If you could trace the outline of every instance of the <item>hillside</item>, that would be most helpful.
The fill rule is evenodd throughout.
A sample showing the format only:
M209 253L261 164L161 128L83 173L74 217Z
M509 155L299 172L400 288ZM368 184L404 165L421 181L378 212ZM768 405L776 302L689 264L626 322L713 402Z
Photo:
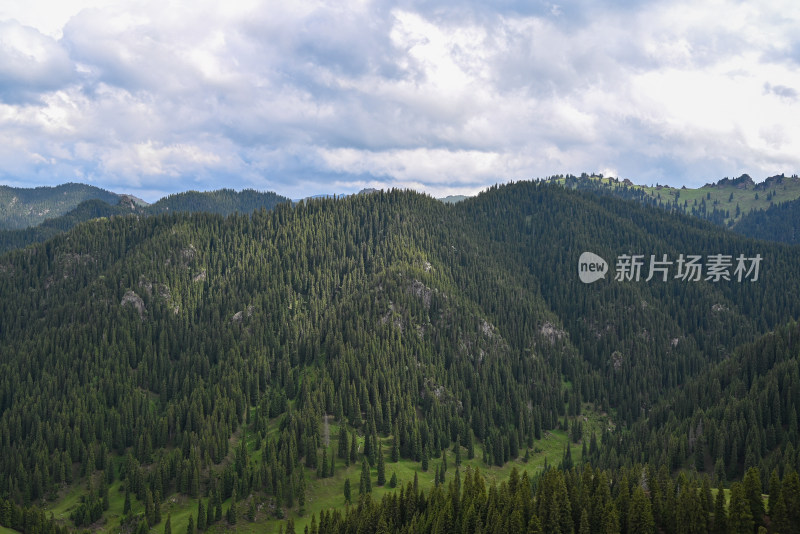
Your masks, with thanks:
M570 175L549 177L546 181L550 183L556 183L570 188L609 194L627 199L636 200L647 205L658 206L666 209L696 216L727 227L734 227L746 215L755 211L768 209L800 198L800 177L793 175L789 177L778 175L770 177L758 183L746 174L734 179L725 178L713 183L709 183L699 188L677 188L659 184L647 186L635 184L630 181L596 175L583 174L579 177Z
M467 480L452 472L458 462L508 483L496 510L517 490L511 465L537 484L538 502L576 503L561 519L577 531L588 505L574 494L581 471L568 469L582 457L605 471L605 479L637 480L643 469L669 469L659 488L686 488L670 480L680 469L705 471L723 457L726 480L739 480L753 466L764 480L775 465L784 479L796 468L796 434L798 397L781 397L781 435L733 458L709 445L700 456L684 431L698 414L683 409L659 436L664 408L692 384L704 384L729 362L746 361L752 347L800 316L800 248L750 240L698 219L614 198L547 184L524 182L494 188L453 205L414 193L395 191L280 205L248 215L168 213L152 217L121 216L84 222L42 244L0 256L0 495L19 506L44 503L59 524L108 531L161 528L169 513L173 530L186 531L189 516L201 530L250 529L250 514L259 529L277 530L288 517L299 527L320 524L330 508L375 530L391 496L415 495L405 525L438 522L443 504L460 502L460 493L446 494L442 480ZM727 279L691 281L674 278L680 255L698 254L705 265L717 254L762 259L758 279L738 281L732 264ZM618 484L597 481L598 498L626 525L634 515L622 501L645 498L652 508L660 497ZM590 285L578 279L578 257L586 250L608 260L612 273ZM646 257L641 280L618 281L614 275L617 259L634 253ZM385 500L345 512L344 480L350 480L353 503L361 489ZM668 279L645 280L651 254L672 261ZM541 506L519 521L539 520L545 530L555 519ZM758 368L769 381L769 370L797 358L789 351ZM710 413L729 400L718 394L705 409ZM749 390L722 383L720 390L742 396ZM671 520L662 506L655 523L661 528ZM675 438L666 460L657 444ZM745 419L749 426L769 431L765 420ZM556 457L564 470L545 476ZM392 472L400 481L389 489Z
M121 195L113 205L98 199L86 200L70 211L60 216L47 219L37 226L15 230L0 230L0 253L27 246L33 243L42 242L81 223L92 219L133 214L144 216L166 213L181 213L202 212L226 215L237 213L248 214L260 209L273 209L278 203L290 201L288 199L272 192L259 192L252 190L245 190L238 192L228 189L222 189L217 191L205 192L192 191L168 196L151 205L143 205L136 199L127 195Z
M800 199L771 206L766 209L755 210L743 216L733 227L734 231L743 235L755 238L764 239L794 244L800 244Z
M94 199L100 200L113 206L119 202L119 195L96 187L84 184L69 183L53 187L17 188L0 185L0 230L22 229L38 225L47 219L60 216L74 209L82 202Z
M263 208L269 210L283 202L289 202L288 198L280 196L273 192L261 192L250 189L246 189L239 192L229 189L220 189L220 190L204 192L191 191L174 194L163 198L145 208L144 212L149 215L164 213L189 212L201 212L225 215L236 213L248 214Z

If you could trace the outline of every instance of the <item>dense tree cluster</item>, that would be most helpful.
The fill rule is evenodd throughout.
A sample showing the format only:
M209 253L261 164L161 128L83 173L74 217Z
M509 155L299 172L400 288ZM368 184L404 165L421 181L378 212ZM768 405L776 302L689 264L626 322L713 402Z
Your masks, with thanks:
M0 252L21 248L34 243L42 242L74 227L79 223L95 219L116 216L134 215L144 216L168 213L196 212L213 213L223 215L238 213L248 214L260 209L271 209L278 204L290 200L274 193L245 190L238 192L228 189L222 189L217 191L205 192L192 191L168 196L151 205L142 205L130 197L109 193L101 198L92 198L82 201L72 209L62 214L54 213L39 224L15 229L4 229L5 227L16 228L12 222L2 223L8 214L0 211ZM57 197L58 202L68 202L71 196ZM3 201L3 192L0 188L0 205ZM48 193L55 197L56 191ZM20 190L28 192L37 190Z
M771 206L764 210L753 211L743 216L733 227L734 231L743 235L755 238L764 239L794 244L800 243L800 199Z
M494 513L510 521L505 498L535 502L513 519L528 527L534 515L542 524L581 529L585 510L588 524L630 524L629 503L650 504L654 524L663 525L652 485L639 491L642 461L649 461L652 477L680 485L668 473L681 468L712 472L723 462L715 483L736 480L754 466L763 485L776 467L782 479L797 466L797 393L796 326L780 326L800 314L799 250L743 239L699 220L596 195L544 184L522 183L495 188L453 207L416 193L394 191L281 205L249 215L185 214L116 217L83 223L48 242L0 256L0 496L19 508L55 498L60 487L90 480L82 505L71 518L76 526L91 525L106 504L106 488L121 478L129 499L144 503L143 529L162 522L160 503L175 491L202 501L193 529L224 520L231 524L257 514L238 504L253 493L268 501L273 518L306 507L308 477L330 478L336 457L367 472L351 482L352 501L386 482L386 461L410 460L424 469L447 448L471 458L479 442L485 464L499 466L522 455L549 430L560 427L583 444L594 466L588 500L598 491L593 478L605 472L608 500L624 495L615 512L578 506L562 509L584 475L573 457L535 482L509 481L495 489ZM612 277L587 287L576 276L577 257L589 249L610 260L620 254L740 253L765 257L759 283L615 282ZM474 521L486 526L492 491L463 503L463 495L483 483L475 473L449 485L437 462L437 488L424 499L426 510L449 506L453 518L476 506ZM587 437L578 416L588 407L611 414L617 427ZM399 524L433 525L435 521L414 509ZM364 517L374 517L377 504L360 504ZM627 474L630 485L622 491L616 481ZM408 487L391 498L409 500ZM327 435L332 422L339 434Z
M108 204L116 204L120 197L114 193L87 184L69 183L53 187L19 188L4 185L0 185L0 231L7 230L21 229L37 225L48 219L60 216L72 210L82 202L93 199L97 199Z
M750 534L769 525L769 532L800 532L800 479L796 471L789 471L782 480L775 476L771 479L769 508L765 508L760 480L755 472L749 472L743 481L732 484L727 505L724 488L712 489L709 477L683 473L673 478L664 465L659 470L647 464L616 471L596 470L586 464L567 470L549 469L533 480L513 469L508 480L489 485L478 470L457 471L446 485L438 485L425 495L410 482L398 492L386 495L378 502L366 496L343 513L337 510L323 512L318 519L314 516L309 530L310 534L345 533L510 533L649 534L656 533L731 533Z

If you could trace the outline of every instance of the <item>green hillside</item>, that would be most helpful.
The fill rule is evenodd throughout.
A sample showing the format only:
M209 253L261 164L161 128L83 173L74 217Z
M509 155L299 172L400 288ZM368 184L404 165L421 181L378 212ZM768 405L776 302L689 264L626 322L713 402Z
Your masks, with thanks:
M174 532L186 532L190 521L202 531L314 531L453 531L498 530L580 531L583 524L635 531L639 523L668 532L686 530L679 506L691 506L700 532L722 516L712 510L710 485L730 489L729 518L748 508L753 527L767 520L751 497L762 490L785 507L772 515L791 525L798 467L797 410L800 403L794 321L800 316L800 248L748 239L699 219L603 195L543 183L524 182L497 187L453 205L417 193L395 191L275 205L274 209L238 214L184 213L92 219L33 247L0 255L0 524L13 527L86 528L107 532L163 532L168 516ZM708 266L716 255L761 259L759 275L738 280L732 263L725 278L714 281ZM587 250L609 261L609 275L589 285L578 279L579 257ZM618 280L614 270L626 254L646 258L640 280ZM676 278L679 257L697 254L705 266L699 281ZM652 257L670 259L669 276L645 281ZM350 481L352 507L345 506L345 479ZM703 394L703 401L684 406L681 401Z
M96 199L112 205L119 203L119 195L96 187L84 184L69 183L53 187L17 188L0 185L0 230L7 230L20 229L38 225L47 219L60 216L70 211L86 200Z
M168 196L151 205L144 205L133 197L121 195L113 205L97 199L83 201L70 211L60 216L47 219L37 226L15 230L0 230L0 253L18 248L23 248L33 243L42 242L79 224L93 219L134 214L144 216L166 213L181 213L202 212L226 215L237 213L247 214L260 209L270 210L279 203L290 201L272 192L259 192L252 190L245 190L238 192L228 189L223 189L204 193L193 191Z
M738 233L751 237L795 244L800 244L800 198L771 206L766 209L755 210L745 215L734 225L733 230Z
M637 185L628 180L621 180L611 177L584 174L579 177L569 175L547 178L548 182L560 184L572 188L605 193L680 212L697 216L728 227L734 226L746 215L754 211L763 210L800 198L800 179L796 174L789 177L782 175L770 177L758 183L746 174L734 179L726 178L699 188L677 188L662 184L648 185Z

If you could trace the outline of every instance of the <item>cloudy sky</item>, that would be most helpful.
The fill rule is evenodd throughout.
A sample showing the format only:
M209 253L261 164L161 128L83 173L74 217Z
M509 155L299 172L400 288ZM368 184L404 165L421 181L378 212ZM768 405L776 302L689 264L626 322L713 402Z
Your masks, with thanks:
M3 0L0 4L0 183L17 186L53 185L69 181L84 182L154 200L173 191L227 187L271 190L294 198L321 193L350 193L365 187L409 187L436 195L475 193L491 184L563 173L601 172L638 182L694 186L747 172L757 180L777 173L800 173L800 1L609 2L467 1L211 1Z

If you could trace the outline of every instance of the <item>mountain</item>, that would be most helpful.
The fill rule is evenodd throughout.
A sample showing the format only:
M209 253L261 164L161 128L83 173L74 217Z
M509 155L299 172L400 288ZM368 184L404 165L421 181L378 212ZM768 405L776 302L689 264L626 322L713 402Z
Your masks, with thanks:
M37 225L49 218L57 217L66 213L78 206L83 201L97 199L112 205L116 204L119 200L119 195L96 187L84 184L69 183L53 187L17 188L0 185L0 230L21 229Z
M278 203L289 202L289 199L272 192L263 192L247 189L237 192L231 189L221 189L214 191L206 192L190 191L169 195L150 205L145 209L145 213L150 215L171 212L203 212L224 215L235 213L248 214L260 209L273 209Z
M584 173L579 177L571 175L561 175L548 178L546 182L559 184L571 188L609 194L622 198L635 200L645 204L693 215L727 227L734 227L745 216L755 211L768 209L800 198L800 177L794 175L787 177L782 174L767 178L758 184L747 174L734 179L724 178L715 183L709 183L699 188L676 188L659 184L653 186L637 185L628 180L622 180Z
M465 533L478 523L516 532L509 524L540 522L542 531L578 531L581 524L633 524L643 517L662 531L678 531L677 502L695 501L703 472L713 474L720 459L726 480L768 479L774 466L789 489L798 466L795 322L800 315L800 248L749 239L695 217L548 183L521 182L497 187L453 205L411 192L394 191L281 204L249 214L176 213L92 219L41 243L0 256L0 497L0 525L21 525L25 516L48 522L39 505L44 502L57 525L108 531L160 528L170 513L172 529L201 528L285 528L289 519L300 529L356 522L373 533L382 521L416 533L451 520ZM578 278L584 251L607 263L606 276L588 284ZM691 254L699 256L701 280L683 279ZM352 482L353 503L360 491L376 497L345 509ZM793 490L770 495L793 511ZM739 485L731 486L731 516L739 512ZM624 268L641 255L641 276ZM574 466L589 459L598 475Z
M766 209L754 210L743 216L732 228L735 232L751 237L793 244L800 244L800 199L770 206Z
M469 198L468 196L464 195L450 195L439 199L443 202L448 203L457 203Z
M16 230L0 230L0 253L18 248L22 248L36 242L42 242L78 224L92 219L133 214L146 216L170 212L204 212L225 215L236 213L250 213L259 209L271 209L279 203L290 201L272 192L259 192L252 190L245 190L238 192L228 189L222 189L217 191L207 192L192 191L168 196L151 205L147 205L135 197L127 195L119 195L116 203L112 205L98 199L87 200L63 215L46 220L37 226Z

